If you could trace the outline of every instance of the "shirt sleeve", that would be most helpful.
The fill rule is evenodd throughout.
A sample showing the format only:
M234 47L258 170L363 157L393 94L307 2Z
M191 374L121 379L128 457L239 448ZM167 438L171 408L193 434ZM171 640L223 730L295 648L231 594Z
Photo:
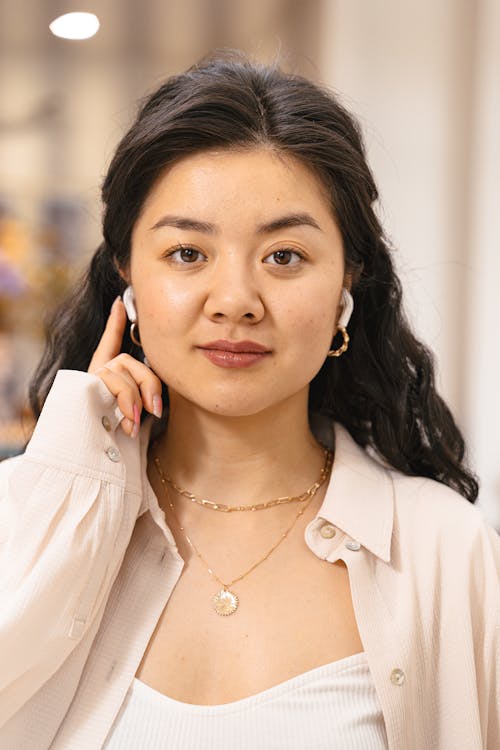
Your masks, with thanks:
M126 462L123 458L116 429L122 417L114 398L100 379L92 374L61 369L57 375L26 451L21 455L0 464L0 727L57 671L93 622L116 577L134 527L140 504L140 495L125 496ZM122 435L131 447L131 439Z
M495 750L500 747L500 537L493 527L484 520L475 536L470 555L470 576L467 581L471 594L471 611L474 642L476 646L475 661L475 670L477 677L478 698L483 747L487 750Z

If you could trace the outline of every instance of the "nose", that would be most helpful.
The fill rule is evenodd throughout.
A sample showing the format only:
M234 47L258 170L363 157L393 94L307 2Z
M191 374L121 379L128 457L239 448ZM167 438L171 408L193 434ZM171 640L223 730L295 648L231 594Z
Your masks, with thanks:
M213 320L227 320L234 323L238 323L243 320L253 323L259 322L264 314L265 308L257 282L247 264L234 257L230 262L226 261L223 268L220 266L214 269L214 273L209 285L204 306L204 313Z

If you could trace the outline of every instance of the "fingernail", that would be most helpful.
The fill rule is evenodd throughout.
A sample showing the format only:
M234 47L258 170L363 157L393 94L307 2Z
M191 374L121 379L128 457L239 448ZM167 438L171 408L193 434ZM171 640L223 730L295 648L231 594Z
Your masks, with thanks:
M113 302L111 308L112 311L116 306L118 300L121 300L121 296L119 295L118 295Z
M155 417L160 418L161 418L162 414L162 401L161 397L157 394L153 395L153 413Z
M134 421L134 425L132 430L131 435L132 438L136 438L139 432L140 426L140 415L139 410L136 404L134 403L133 407Z

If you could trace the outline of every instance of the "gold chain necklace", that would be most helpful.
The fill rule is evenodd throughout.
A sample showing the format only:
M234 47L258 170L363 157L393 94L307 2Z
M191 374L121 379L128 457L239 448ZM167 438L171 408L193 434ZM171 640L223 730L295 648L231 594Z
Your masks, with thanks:
M230 506L226 504L218 503L205 499L199 498L189 491L176 484L175 481L162 470L161 476L163 480L169 484L182 496L187 498L193 502L207 508L223 512L244 511L253 511L260 510L292 502L299 502L303 503L315 494L320 484L316 481L304 492L297 496L286 496L273 499L265 503L260 503L249 505Z
M177 518L173 505L169 498L167 487L167 479L165 475L159 458L155 455L153 459L161 480L167 502L179 527L183 532L189 544L195 553L205 566L210 574L222 585L222 589L215 594L212 600L214 608L217 614L226 616L235 612L239 604L239 597L229 589L235 583L243 579L270 556L273 551L281 544L291 531L298 519L305 511L319 488L327 478L333 462L333 452L325 449L325 462L322 468L319 479L308 490L309 495L308 500L300 509L289 528L283 533L268 553L243 574L228 583L224 583L214 572L198 550ZM238 506L228 506L238 510ZM246 509L250 506L242 506Z

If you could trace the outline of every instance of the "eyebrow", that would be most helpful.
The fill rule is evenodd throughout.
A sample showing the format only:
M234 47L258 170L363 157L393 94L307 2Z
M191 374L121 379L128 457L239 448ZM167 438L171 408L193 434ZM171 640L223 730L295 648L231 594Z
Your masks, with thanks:
M292 213L275 219L267 223L258 225L256 231L259 234L269 234L284 228L303 226L309 226L322 231L321 227L311 215L305 212ZM187 230L200 232L208 234L217 234L219 230L216 225L191 218L174 215L165 215L158 220L149 230L153 231L165 226L171 226L183 230Z

